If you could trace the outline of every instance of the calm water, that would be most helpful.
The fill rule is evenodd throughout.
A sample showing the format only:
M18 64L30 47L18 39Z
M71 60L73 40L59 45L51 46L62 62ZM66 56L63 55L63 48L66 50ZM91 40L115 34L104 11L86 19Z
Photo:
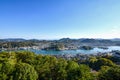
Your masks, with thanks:
M86 54L91 54L101 52L109 52L113 50L120 50L120 46L110 46L112 47L108 47L108 49L105 49L95 48L92 50L70 50L56 51L52 51L38 50L29 50L32 51L38 54L45 54L46 56L46 54L50 55L54 55L65 54L77 54L81 53Z

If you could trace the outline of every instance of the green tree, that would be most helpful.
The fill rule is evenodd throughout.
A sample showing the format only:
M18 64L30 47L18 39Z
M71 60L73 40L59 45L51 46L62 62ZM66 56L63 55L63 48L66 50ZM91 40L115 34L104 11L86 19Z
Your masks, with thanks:
M67 67L67 61L63 59L59 59L58 61L51 70L52 70L51 73L52 71L51 75L52 73L52 79L55 80L66 80L67 76L66 65Z
M120 67L119 66L116 66L112 67L102 68L99 72L98 80L120 80Z
M68 62L68 68L67 72L68 70L68 75L67 80L94 80L93 74L90 72L90 68L86 65L78 65L78 64L74 62L70 62L69 64Z
M4 63L0 64L0 80L4 80L9 79L10 80L12 77L12 73L14 70L14 65L9 62L2 62Z
M15 67L15 71L13 73L13 79L16 80L36 80L38 77L37 73L34 68L35 67L33 67L30 65L26 63L17 63Z
M36 72L37 70L38 75L38 79L41 80L51 80L52 78L52 74L53 76L52 72L52 68L53 69L55 64L57 63L57 59L54 57L46 55L48 56L43 56L39 55L37 56L36 57L34 62L36 63L33 64L35 68Z
M33 52L25 51L18 51L20 52L16 52L16 57L18 62L21 61L25 63L32 64L34 63L35 54Z
M101 58L95 59L97 58L91 58L90 60L89 58L88 64L93 70L97 70L97 71L101 69L102 66L114 66L115 64L110 60L105 58Z

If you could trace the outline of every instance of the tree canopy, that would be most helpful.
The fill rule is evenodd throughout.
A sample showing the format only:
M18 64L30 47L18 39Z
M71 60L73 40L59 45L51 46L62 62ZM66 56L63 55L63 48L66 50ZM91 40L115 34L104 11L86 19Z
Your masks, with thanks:
M94 57L89 59L90 60L86 61L87 63L88 64L84 63L85 64L81 63L81 64L76 61L76 62L73 60L68 60L61 58L56 58L55 56L45 55L36 54L32 52L22 51L18 51L16 52L0 52L0 80L120 80L120 67L116 65L110 60L106 58L98 58ZM97 74L92 71L95 70L96 70Z

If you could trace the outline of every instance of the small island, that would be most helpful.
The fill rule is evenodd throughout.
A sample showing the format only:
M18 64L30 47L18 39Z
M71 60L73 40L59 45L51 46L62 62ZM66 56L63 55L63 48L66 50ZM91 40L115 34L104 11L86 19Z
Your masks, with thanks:
M65 48L64 44L58 43L57 44L53 43L55 44L50 44L50 46L43 49L44 50L49 50L60 51L65 49Z
M87 50L92 50L94 48L90 46L83 46L81 47L80 48L80 49Z

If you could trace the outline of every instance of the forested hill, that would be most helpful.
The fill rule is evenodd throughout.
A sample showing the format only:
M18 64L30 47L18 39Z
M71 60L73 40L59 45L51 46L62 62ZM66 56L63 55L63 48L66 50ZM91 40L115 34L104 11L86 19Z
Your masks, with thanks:
M20 38L11 38L7 39L0 39L0 47L5 47L9 45L11 45L13 47L20 47L35 46L48 46L52 43L53 44L61 43L65 45L63 46L70 47L76 47L77 48L81 46L120 46L120 39L116 38L117 39L92 39L86 38L76 39L64 38L57 40L44 40L32 39L28 40Z

